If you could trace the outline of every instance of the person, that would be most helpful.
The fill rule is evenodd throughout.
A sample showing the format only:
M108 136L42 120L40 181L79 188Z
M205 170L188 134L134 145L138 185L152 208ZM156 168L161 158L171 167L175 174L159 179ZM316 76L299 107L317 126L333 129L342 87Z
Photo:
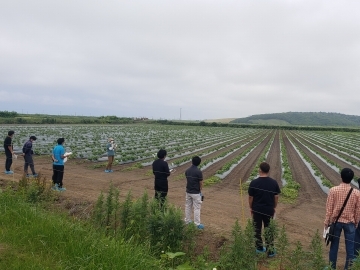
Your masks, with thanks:
M111 173L113 172L112 168L112 164L114 160L115 152L115 148L116 150L117 146L114 142L114 140L113 138L109 138L108 141L108 143L106 147L107 149L108 163L105 170L106 173Z
M346 261L344 269L348 269L354 258L354 243L356 227L360 220L360 194L358 190L353 189L345 207L335 226L334 234L334 238L330 245L329 256L330 265L334 269L336 269L337 257L341 232L344 231L346 254ZM329 191L326 204L326 214L324 224L326 228L335 221L348 195L351 188L350 183L354 176L354 172L348 168L344 168L341 172L341 176L342 182L338 186L332 187Z
M12 160L13 162L13 157L17 157L16 156L14 153L12 141L13 137L15 133L12 129L8 133L8 134L4 141L4 148L6 157L5 168L5 174L11 174L15 173L11 170Z
M64 191L67 189L63 187L64 163L64 158L68 157L71 154L65 154L65 150L64 146L65 140L64 138L59 138L57 141L58 145L54 147L52 157L54 162L53 163L53 174L52 178L54 185L51 189L58 191Z
M248 190L250 211L251 211L255 229L256 247L256 253L263 253L267 252L268 257L273 257L276 253L273 244L274 239L271 235L265 238L266 246L264 248L263 241L261 235L262 229L262 225L264 225L264 229L269 227L271 219L273 219L278 202L280 191L277 181L269 177L270 166L267 162L262 162L259 167L259 177L251 182Z
M356 257L360 255L360 222L359 222L355 232L354 250L354 256ZM357 181L360 188L360 177Z
M152 165L153 173L155 177L154 183L155 197L159 202L161 207L162 207L166 199L166 198L168 191L168 179L167 179L170 174L170 172L168 164L165 160L167 153L167 151L163 149L160 149L157 154L158 159L154 161Z
M193 209L194 217L194 223L198 229L204 229L204 225L200 221L200 214L202 202L202 192L201 194L203 183L203 176L201 171L198 167L201 162L201 158L198 156L194 156L192 159L192 163L191 167L186 170L185 175L187 180L186 191L185 217L185 223L187 224L191 223L191 212Z
M36 177L39 175L35 172L34 164L32 156L34 153L32 149L32 145L34 141L36 141L37 138L34 136L30 136L29 140L24 144L22 149L24 160L24 172L28 178L29 176ZM28 174L28 169L29 165L32 172L32 175Z

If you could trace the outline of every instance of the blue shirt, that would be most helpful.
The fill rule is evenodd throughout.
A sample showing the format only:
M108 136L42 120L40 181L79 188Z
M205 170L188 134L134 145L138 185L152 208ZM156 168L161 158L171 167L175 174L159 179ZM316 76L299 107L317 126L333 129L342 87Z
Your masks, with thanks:
M112 144L110 143L108 143L106 149L107 147L107 155L110 156L114 156L115 154L115 150L113 149L114 150L110 150L110 147L112 147Z
M65 149L62 145L58 145L54 147L53 152L54 157L57 162L53 162L54 165L64 165L64 159L60 157L65 154Z

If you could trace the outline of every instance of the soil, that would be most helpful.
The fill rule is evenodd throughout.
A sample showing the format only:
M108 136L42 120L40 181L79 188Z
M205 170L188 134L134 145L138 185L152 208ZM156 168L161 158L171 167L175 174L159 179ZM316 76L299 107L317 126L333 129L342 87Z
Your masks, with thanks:
M201 232L197 243L199 251L207 245L213 258L217 259L221 246L230 238L232 229L237 219L243 227L250 215L247 192L241 191L239 187L240 183L247 180L251 172L256 165L259 157L275 132L274 140L270 149L267 159L271 167L270 176L275 179L281 184L281 166L279 136L283 136L289 163L294 178L301 186L297 202L293 205L289 204L279 203L276 214L276 218L280 225L285 225L290 242L300 241L306 249L310 245L312 237L317 229L322 234L325 215L326 194L320 188L304 163L287 138L290 133L281 131L272 131L261 136L259 145L220 183L204 188L203 193L205 197L201 212L201 219L206 228ZM146 190L152 197L154 183L150 165L140 169L128 170L131 164L118 165L113 168L114 173L104 173L104 168L93 168L94 163L86 160L70 160L65 164L64 185L68 190L60 194L62 198L59 203L72 215L83 217L88 216L94 203L97 199L101 191L106 192L112 182L120 191L120 197L122 201L130 191L135 198L142 196ZM168 196L169 202L183 209L185 202L185 193L186 179L180 177L188 167L189 163L177 168L169 178L169 191ZM51 179L52 167L50 157L34 156L35 169L48 179ZM332 170L317 157L309 154L311 158L331 182L335 184L340 183L340 176L335 173L326 173ZM204 170L204 178L210 176L224 164L244 151L249 146L245 146L224 159ZM14 175L1 174L0 179L17 181L21 178L23 169L23 160L19 158L13 162ZM342 238L339 252L338 267L344 266L344 244ZM5 156L0 154L0 163L5 164ZM324 246L324 256L327 256L328 248Z

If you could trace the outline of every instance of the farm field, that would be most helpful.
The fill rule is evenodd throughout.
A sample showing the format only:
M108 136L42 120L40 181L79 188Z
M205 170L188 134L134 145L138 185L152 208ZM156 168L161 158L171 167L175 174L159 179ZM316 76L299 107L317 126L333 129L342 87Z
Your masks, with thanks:
M65 165L64 185L68 190L63 193L64 199L63 203L72 215L87 215L92 203L96 201L101 191L106 191L111 183L120 189L122 199L130 191L136 197L140 197L146 190L153 197L153 178L150 165L157 150L162 147L168 150L168 163L176 169L169 178L169 191L168 198L171 203L183 208L185 201L185 184L184 172L190 165L190 158L198 153L206 165L202 167L205 183L212 183L205 187L203 193L205 197L200 218L206 227L201 237L204 245L208 245L214 253L231 233L231 229L237 218L242 225L246 219L250 217L246 190L240 192L240 185L256 177L256 168L261 161L265 160L271 165L270 176L277 180L283 191L290 182L286 180L283 172L285 167L289 167L293 181L299 186L299 190L283 193L275 216L281 225L285 225L291 242L301 241L305 247L309 246L313 233L318 229L322 234L326 200L328 188L341 182L338 168L349 167L354 170L356 177L360 177L360 159L357 153L360 148L360 136L356 133L246 129L207 127L186 127L134 125L117 126L1 126L0 133L4 138L8 129L16 130L14 145L17 151L31 134L39 137L34 146L35 153L39 154L34 157L36 170L51 180L52 168L50 153L57 137L65 137L67 150L72 151L77 158L70 159ZM114 137L119 147L117 159L118 163L114 168L114 173L104 174L103 158L107 137ZM0 179L17 180L22 176L23 161L19 158L13 164L15 175L10 176L2 174ZM344 252L342 243L339 256L339 267L343 262ZM4 165L5 157L1 153L0 160Z

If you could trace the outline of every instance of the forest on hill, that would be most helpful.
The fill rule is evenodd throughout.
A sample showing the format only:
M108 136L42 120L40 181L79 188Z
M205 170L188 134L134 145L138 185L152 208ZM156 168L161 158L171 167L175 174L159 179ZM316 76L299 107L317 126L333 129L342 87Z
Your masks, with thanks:
M332 126L337 127L337 126L348 127L360 127L360 116L352 115L347 115L338 113L316 112L288 112L284 113L263 114L255 115L243 118L239 118L232 121L229 123L248 124L268 125L285 126L324 126L328 127Z

